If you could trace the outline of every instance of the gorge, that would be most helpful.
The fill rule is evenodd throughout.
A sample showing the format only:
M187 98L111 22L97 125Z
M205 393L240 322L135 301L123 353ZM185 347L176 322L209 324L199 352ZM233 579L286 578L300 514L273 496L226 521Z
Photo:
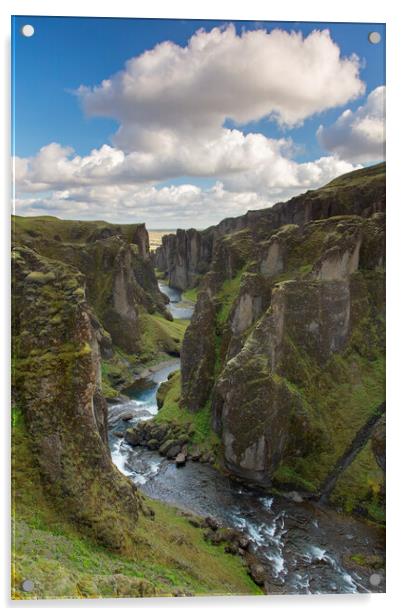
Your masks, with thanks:
M384 591L385 408L384 404L385 314L385 166L381 164L342 176L324 187L268 209L255 211L202 231L190 229L163 236L162 245L151 254L146 226L60 220L50 217L14 218L13 323L15 449L24 447L25 458L14 462L15 513L20 547L16 583L34 569L41 580L38 593L48 590L45 565L26 557L26 528L34 524L27 512L35 498L25 476L43 492L43 515L37 530L52 534L62 519L69 539L77 533L91 542L90 554L99 546L120 556L118 572L108 565L107 582L97 578L93 570L77 573L70 561L65 576L70 596L132 596L160 594L256 593L262 587L266 593L361 592ZM232 527L246 533L252 541L250 550L264 570L250 579L250 556L230 553L230 545L215 545L201 522L206 516L216 518L219 527ZM170 542L168 561L162 554L163 534L178 539ZM178 453L184 454L185 466L177 467L173 462ZM373 572L380 573L380 585L369 583ZM18 500L30 497L22 516ZM211 565L218 572L212 582L207 575Z

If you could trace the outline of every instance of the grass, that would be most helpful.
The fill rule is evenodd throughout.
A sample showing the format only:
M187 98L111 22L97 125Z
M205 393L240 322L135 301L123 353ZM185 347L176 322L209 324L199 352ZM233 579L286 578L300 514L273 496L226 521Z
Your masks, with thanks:
M154 358L156 354L163 352L173 355L179 355L181 346L185 331L189 325L189 320L181 320L169 321L160 315L143 313L140 318L141 344L141 350L139 358L141 362L148 362Z
M169 380L165 387L165 391L162 408L160 409L155 421L159 423L167 422L182 425L188 429L192 434L190 442L195 445L199 445L203 451L211 451L216 450L220 443L219 439L212 429L211 424L211 412L209 403L205 405L202 409L194 413L180 406L181 392L181 377L180 372L176 372Z
M12 216L12 222L14 237L16 241L23 242L27 239L42 236L47 239L55 239L63 242L81 244L85 244L89 237L95 232L100 231L107 227L119 231L117 232L131 242L140 224L124 224L124 225L109 223L105 221L93 221L65 220L52 216L36 216L32 217L16 216Z
M251 580L242 561L237 557L225 553L223 546L213 546L204 541L201 529L193 527L178 509L143 497L144 504L155 511L154 519L141 515L137 526L135 546L131 554L124 556L111 552L78 532L74 525L64 520L59 510L54 509L43 492L39 475L30 446L22 412L15 407L12 417L12 476L13 498L12 510L13 522L12 595L13 599L45 598L119 597L162 596L176 594L261 594L260 590ZM22 592L21 585L24 579L33 579L36 588L30 593Z
M197 300L199 290L198 287L194 287L196 288L189 289L183 292L182 294L182 298L184 299L195 303Z
M304 387L290 385L301 395L315 439L311 437L311 451L306 455L286 458L273 476L278 483L290 484L296 488L317 493L326 476L349 445L354 435L373 413L376 408L385 398L384 384L385 380L385 366L384 357L371 361L352 352L344 356L334 355L325 367L319 371L311 362L304 368L311 378L306 380ZM376 462L369 441L352 463L341 475L331 497L331 502L349 513L364 509L372 519L378 522L384 522L384 509L378 496L384 480L383 474ZM299 354L294 359L300 366L306 359Z
M383 473L376 463L370 442L368 442L350 465L343 473L339 479L331 496L331 501L335 504L339 506L348 513L351 513L358 507L367 511L368 516L377 522L381 523L385 523L385 512L383 500L381 495L383 484Z

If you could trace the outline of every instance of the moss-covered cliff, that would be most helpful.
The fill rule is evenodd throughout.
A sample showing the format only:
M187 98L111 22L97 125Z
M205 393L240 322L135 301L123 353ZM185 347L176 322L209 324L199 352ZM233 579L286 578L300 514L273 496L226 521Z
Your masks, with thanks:
M165 297L159 292L149 256L147 233L142 225L120 226L42 218L25 219L14 218L13 250L13 385L12 444L12 509L13 529L12 598L122 597L226 593L259 593L240 558L224 552L224 545L213 546L205 542L200 523L170 507L147 500L112 463L107 438L107 408L104 394L117 395L119 389L145 361L156 361L162 352L178 355L186 323L174 323L165 309ZM28 579L35 583L32 592L22 591L22 582Z
M27 218L16 216L13 220L13 240L20 245L25 245L41 255L73 266L83 274L86 296L94 312L104 327L110 334L113 344L119 347L128 354L136 354L140 357L142 352L148 350L141 321L147 315L159 314L167 319L171 318L165 308L166 299L159 291L150 256L148 234L144 225L117 225L101 222L67 221L51 217L37 217ZM163 342L159 350L164 350Z
M343 176L318 191L312 191L273 208L274 212L250 213L241 222L249 226L231 233L216 238L209 271L202 279L194 316L184 338L182 354L182 405L195 412L209 405L213 429L221 436L225 466L238 476L266 485L275 485L317 494L351 444L356 434L384 401L385 319L385 166L381 165ZM351 464L339 477L330 499L348 511L357 511L379 521L383 519L384 474L373 452L371 430L365 442L355 450Z
M104 335L86 300L83 275L71 266L40 256L29 248L18 246L13 251L13 351L14 358L13 394L21 409L45 491L54 504L68 517L110 547L122 551L129 549L138 513L138 503L133 485L117 471L111 461L107 438L107 407L101 392L100 365L100 344Z
M174 234L165 235L162 239L162 245L155 250L154 261L156 266L167 278L171 286L184 290L197 286L205 274L210 268L215 255L216 248L223 236L247 229L255 242L259 241L284 225L291 224L303 225L313 220L322 220L333 216L354 215L368 216L385 210L385 163L340 176L319 190L311 190L284 203L279 203L268 209L249 211L243 216L225 219L218 224L202 231L194 229L184 230L180 229Z

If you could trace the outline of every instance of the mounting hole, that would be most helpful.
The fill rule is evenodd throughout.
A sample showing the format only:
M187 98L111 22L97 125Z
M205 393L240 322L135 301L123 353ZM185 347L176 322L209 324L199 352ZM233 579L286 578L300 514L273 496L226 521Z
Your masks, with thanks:
M26 592L32 592L34 588L34 583L30 580L24 580L22 584L22 589Z
M21 28L21 32L24 37L31 37L34 35L35 31L34 27L30 24L26 24Z
M368 36L369 42L373 44L378 44L381 40L381 36L379 32L373 31L374 32L370 32Z
M381 583L382 579L382 576L379 574L375 573L371 575L369 579L371 585L373 586L377 586Z

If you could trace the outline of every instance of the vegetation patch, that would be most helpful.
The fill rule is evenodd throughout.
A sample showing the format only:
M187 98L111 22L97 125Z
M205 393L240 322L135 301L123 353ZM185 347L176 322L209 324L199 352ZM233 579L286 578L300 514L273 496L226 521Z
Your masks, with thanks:
M159 315L143 313L140 318L140 322L141 340L140 344L141 350L138 359L143 363L149 362L162 352L172 356L179 356L182 342L184 335L189 323L189 320L180 320L170 321Z
M121 597L228 594L260 594L261 590L251 580L241 559L225 552L223 545L215 546L205 542L202 529L193 527L182 513L174 508L141 496L144 511L153 510L154 516L140 515L131 553L123 556L109 551L95 541L84 536L74 524L64 519L44 494L39 474L30 446L30 440L21 411L15 407L12 416L12 479L13 499L12 510L13 522L12 597L16 599ZM35 585L32 592L24 592L21 585L25 579L32 579Z
M159 400L162 405L157 416L154 421L157 423L165 423L178 425L184 427L189 437L189 444L199 446L203 452L211 452L216 455L220 447L220 439L212 429L211 420L211 407L209 402L200 410L195 413L193 413L180 405L181 393L181 376L178 370L163 386L163 395Z

